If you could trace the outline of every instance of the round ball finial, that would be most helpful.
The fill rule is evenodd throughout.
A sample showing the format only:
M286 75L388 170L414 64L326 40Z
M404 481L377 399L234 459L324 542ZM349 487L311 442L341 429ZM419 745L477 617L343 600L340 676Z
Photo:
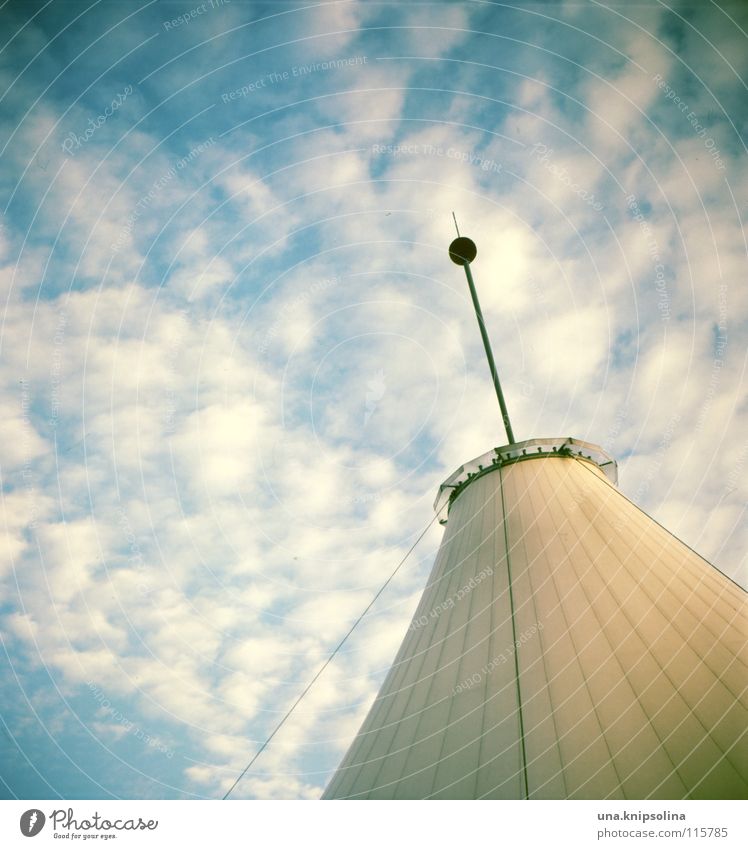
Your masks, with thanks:
M475 244L471 239L462 236L457 238L450 244L449 251L450 259L456 264L463 266L472 262L475 258L477 254L477 248Z

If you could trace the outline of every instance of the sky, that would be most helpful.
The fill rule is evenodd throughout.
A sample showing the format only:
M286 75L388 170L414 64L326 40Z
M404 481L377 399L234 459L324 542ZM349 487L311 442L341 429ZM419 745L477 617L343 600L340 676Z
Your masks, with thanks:
M325 671L231 794L244 799L317 799L362 722L406 630L442 538L432 507L439 484L461 464L506 442L463 272L447 257L455 222L479 247L473 270L517 439L572 436L601 446L618 460L620 490L736 582L748 587L746 352L748 348L746 267L748 6L741 2L317 2L311 1L0 2L0 354L2 554L0 558L0 791L5 799L221 798L425 529L424 536Z

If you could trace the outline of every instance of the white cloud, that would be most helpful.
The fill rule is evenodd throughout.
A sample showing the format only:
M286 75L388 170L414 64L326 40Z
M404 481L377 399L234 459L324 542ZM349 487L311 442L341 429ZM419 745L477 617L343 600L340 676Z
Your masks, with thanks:
M257 446L257 435L264 423L264 412L258 404L249 401L224 406L212 405L191 413L171 442L178 462L197 472L197 476L190 475L191 485L198 490L204 489L210 497L234 493L239 490L250 487L256 468L254 456Z
M729 167L719 172L700 139L650 80L658 72L680 85L682 65L652 38L597 8L606 25L590 29L621 52L594 50L588 71L530 46L521 67L492 53L499 40L467 38L473 17L453 4L398 9L393 32L361 27L381 21L382 11L359 3L334 3L280 17L283 39L312 38L256 60L260 70L357 54L368 62L315 74L219 109L217 99L255 65L219 70L251 28L191 52L143 85L141 106L158 103L162 122L144 123L113 151L114 124L69 160L56 148L54 99L18 132L12 160L23 167L45 139L46 169L35 165L20 190L34 224L3 227L3 410L7 436L0 448L6 542L0 574L3 603L23 602L1 618L16 668L46 669L61 692L74 698L94 684L144 729L154 728L188 759L179 792L213 795L225 791L429 521L436 487L455 467L505 440L463 274L447 257L454 209L463 231L479 243L474 271L517 437L570 435L605 443L621 457L621 489L732 575L745 581L743 320L745 261L742 227L725 180L739 203L746 186L725 121L715 133ZM407 626L441 533L436 525L238 789L237 795L276 798L319 796L324 770L356 730ZM153 196L119 251L111 249L140 201L194 141L212 134L220 139ZM580 29L557 29L533 16L537 47L567 34L569 57L578 60L586 22L572 6L561 12ZM517 75L457 64L375 58L406 51L421 56L474 54ZM174 140L171 94L188 82L177 107L217 105ZM106 741L128 740L92 698L81 719ZM667 272L668 321L660 313L651 239ZM238 6L200 31L194 21L194 43L243 18ZM712 53L704 73L721 92L729 75ZM726 356L716 371L713 326L726 323ZM636 21L654 33L660 12L638 9ZM553 172L531 150L536 141L552 149ZM373 144L411 145L413 153L374 153ZM569 185L569 180L602 202L599 214ZM635 194L648 229L632 218L627 194ZM736 68L741 62L734 33L724 42ZM65 120L86 123L86 110L76 106ZM706 114L703 92L692 103ZM567 94L594 110L584 114Z

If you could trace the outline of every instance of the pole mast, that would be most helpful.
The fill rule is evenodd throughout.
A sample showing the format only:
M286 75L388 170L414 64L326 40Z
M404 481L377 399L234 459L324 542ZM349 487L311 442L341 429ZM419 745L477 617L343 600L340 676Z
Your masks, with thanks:
M449 256L455 264L463 266L467 280L471 296L494 386L501 412L503 422L509 444L514 444L515 440L508 413L484 320L478 296L471 272L470 265L477 255L477 248L474 242L469 238L460 236L455 217L453 213L458 236L449 246Z

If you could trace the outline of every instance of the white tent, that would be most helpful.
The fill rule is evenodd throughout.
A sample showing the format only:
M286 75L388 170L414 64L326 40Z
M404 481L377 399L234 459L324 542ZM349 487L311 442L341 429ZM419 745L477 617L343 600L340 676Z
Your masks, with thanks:
M500 448L459 469L441 488L440 499L450 498L448 521L436 562L409 630L368 716L322 798L599 798L748 798L748 615L745 592L630 502L616 489L616 465L601 449L570 439L527 441Z

